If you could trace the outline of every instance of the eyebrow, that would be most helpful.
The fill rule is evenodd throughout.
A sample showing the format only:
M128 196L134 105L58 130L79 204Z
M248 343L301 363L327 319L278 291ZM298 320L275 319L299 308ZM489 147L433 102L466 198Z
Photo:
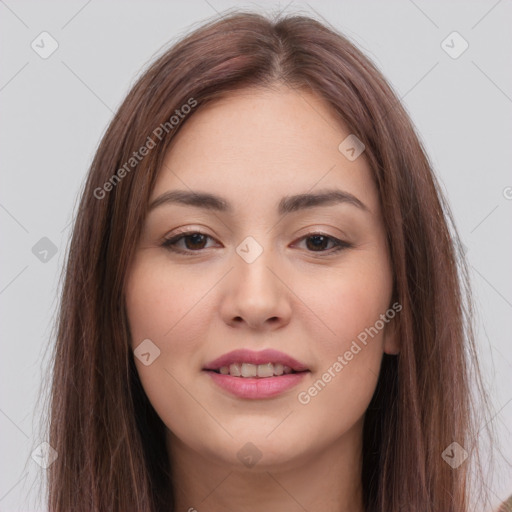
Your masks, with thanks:
M305 209L321 206L327 206L343 203L354 206L364 211L369 212L367 206L355 196L345 191L336 189L332 190L324 190L314 193L306 193L290 196L283 197L280 201L277 210L279 215L283 215ZM164 192L149 204L149 212L162 205L171 204L176 203L220 212L233 213L233 207L228 201L221 197L208 193L180 190Z

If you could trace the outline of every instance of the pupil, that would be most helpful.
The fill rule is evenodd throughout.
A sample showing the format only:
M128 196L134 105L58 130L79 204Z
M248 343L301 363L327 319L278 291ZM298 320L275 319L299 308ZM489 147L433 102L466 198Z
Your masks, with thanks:
M204 235L198 233L194 233L196 234L188 235L186 241L187 241L186 245L188 249L200 248L202 247L190 247L190 245L194 245L197 244L201 245L201 242L204 242ZM192 240L192 244L187 243L191 240Z
M320 249L324 248L325 250L325 242L329 240L324 236L320 235L316 235L308 238L308 244L309 246L309 241L314 240L317 242L313 243L313 248Z

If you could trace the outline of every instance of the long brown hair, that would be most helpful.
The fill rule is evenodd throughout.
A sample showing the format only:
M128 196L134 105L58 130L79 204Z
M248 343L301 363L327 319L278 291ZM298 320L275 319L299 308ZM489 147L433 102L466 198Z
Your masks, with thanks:
M399 318L400 355L384 357L376 391L365 416L362 480L367 511L458 512L469 510L469 463L478 455L469 370L480 383L470 318L471 301L464 261L451 215L413 125L397 97L375 66L347 38L310 17L295 15L272 20L255 13L236 13L207 23L168 50L146 70L125 99L99 145L82 194L69 249L54 348L48 427L50 444L59 455L48 471L48 502L51 512L129 511L154 512L169 509L172 499L172 474L165 448L165 427L144 394L133 360L123 294L126 274L144 222L148 200L168 146L180 128L200 107L245 87L270 87L281 82L298 91L309 90L326 100L334 112L363 143L380 196L394 272L393 300L403 305ZM454 441L468 452L470 460L453 469L441 455ZM153 144L145 156L135 162L129 159L151 140ZM176 110L189 113L169 122Z

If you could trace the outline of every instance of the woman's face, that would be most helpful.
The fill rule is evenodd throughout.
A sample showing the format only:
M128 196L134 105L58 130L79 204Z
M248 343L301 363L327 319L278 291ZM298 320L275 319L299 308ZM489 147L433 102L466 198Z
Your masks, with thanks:
M337 445L359 443L363 416L375 389L383 352L397 353L394 329L396 308L391 308L392 275L378 195L363 151L359 158L351 139L338 146L351 134L341 126L325 103L310 93L293 91L283 86L274 90L243 90L194 112L172 143L150 199L152 204L127 280L126 303L137 370L148 398L167 427L171 448L178 445L214 460L234 465L258 463L259 468L290 464ZM191 192L216 196L212 199L190 197ZM322 194L337 192L330 200L322 200Z

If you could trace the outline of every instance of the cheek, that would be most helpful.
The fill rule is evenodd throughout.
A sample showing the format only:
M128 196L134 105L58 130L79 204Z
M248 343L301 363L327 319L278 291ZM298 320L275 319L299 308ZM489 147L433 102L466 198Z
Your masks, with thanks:
M385 258L378 254L368 253L354 256L342 267L309 275L307 279L297 277L296 283L302 282L299 294L303 297L307 307L316 314L317 319L321 324L321 330L312 338L322 345L318 347L320 355L330 357L348 349L352 341L360 335L364 339L365 334L389 308L392 294L392 275ZM375 336L371 339L378 339L374 345L378 351L380 336ZM379 331L383 330L379 321Z
M210 320L208 313L211 307L208 303L207 291L215 284L215 279L203 276L191 276L190 272L169 271L168 266L154 258L140 258L135 261L127 280L126 291L126 306L131 338L131 348L135 351L142 342L149 339L158 348L159 354L147 366L135 355L134 359L138 374L147 397L159 416L169 429L181 437L186 437L190 427L188 423L182 421L175 411L180 411L186 417L202 414L200 410L187 392L190 378L196 368L198 375L202 365L200 345L207 339Z
M377 383L383 351L383 335L394 314L390 315L389 310L392 291L392 277L390 269L385 265L385 258L374 256L355 259L342 269L337 269L328 275L312 277L310 282L304 282L303 294L307 292L307 303L311 310L317 312L321 323L321 331L309 331L309 337L314 340L317 363L312 379L298 391L297 400L304 408L304 418L306 422L316 422L314 418L328 411L333 421L333 434L341 428L349 428L354 419L363 415L371 399Z
M186 354L193 354L200 342L201 336L208 323L207 314L207 301L204 296L215 280L203 276L191 276L189 272L169 272L165 264L157 259L142 258L133 265L127 282L126 293L126 304L133 350L142 340L150 338L160 349L163 357L169 352L166 348L172 346L173 359ZM193 316L195 321L189 321Z

